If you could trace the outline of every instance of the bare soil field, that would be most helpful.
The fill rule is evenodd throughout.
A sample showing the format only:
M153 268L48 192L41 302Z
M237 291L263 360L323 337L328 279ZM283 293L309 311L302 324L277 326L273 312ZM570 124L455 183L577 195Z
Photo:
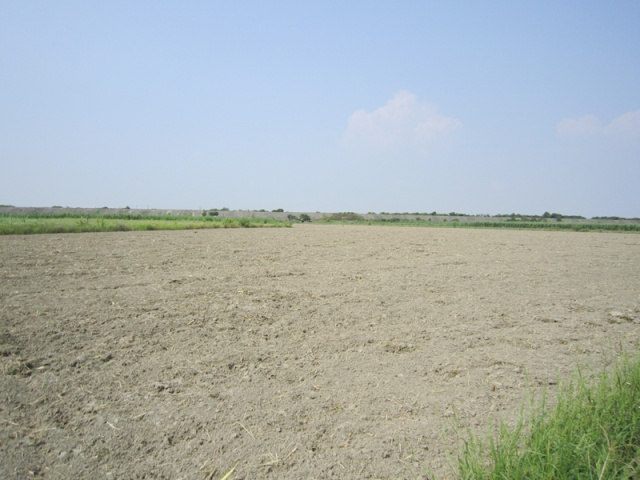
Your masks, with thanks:
M636 354L640 343L640 236L627 234L380 227L296 225L290 229L246 229L0 237L0 479L220 479L235 466L231 478L240 479L451 478L450 454L457 446L454 427L483 433L497 420L514 421L527 396L547 389L550 397L579 363L600 370L624 350Z

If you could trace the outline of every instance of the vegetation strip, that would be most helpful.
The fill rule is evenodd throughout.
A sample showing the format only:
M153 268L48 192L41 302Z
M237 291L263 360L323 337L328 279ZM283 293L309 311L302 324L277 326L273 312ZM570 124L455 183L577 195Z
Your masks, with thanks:
M560 390L555 409L546 412L544 399L528 418L523 414L515 428L511 429L502 424L496 436L490 434L485 438L470 436L458 461L460 478L481 480L514 479L623 479L640 478L640 358L632 360L625 356L612 373L604 371L592 381L586 381L580 369L570 383Z
M293 215L289 214L285 221L266 217L239 217L219 216L219 210L205 211L200 215L146 215L135 213L97 213L58 212L0 213L0 235L13 234L102 232L114 231L225 228L278 227L289 227L294 223L311 222L325 224L334 224L411 226L449 228L525 229L546 230L582 231L640 233L640 223L600 223L570 222L571 217L526 217L512 216L504 220L486 221L461 221L457 218L447 218L436 220L420 218L402 218L398 217L369 219L352 212L346 212L323 215L321 219L312 220L308 214Z
M457 219L437 221L425 220L421 218L412 219L398 218L366 219L362 216L354 213L338 213L326 216L321 220L317 220L318 223L332 223L362 225L375 225L382 226L386 225L449 228L477 228L500 229L522 229L584 231L619 232L640 233L640 223L574 223L570 222L505 220L501 221L461 221Z
M64 212L59 214L0 214L0 235L19 234L68 233L96 232L172 230L221 228L285 227L291 227L291 222L281 221L265 218L223 218L208 216L204 217L182 216L151 216L120 214L112 214L78 215Z

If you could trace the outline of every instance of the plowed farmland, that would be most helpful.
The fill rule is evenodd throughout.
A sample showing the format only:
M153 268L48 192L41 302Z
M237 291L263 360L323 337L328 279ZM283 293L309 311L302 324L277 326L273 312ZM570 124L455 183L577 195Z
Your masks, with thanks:
M231 479L369 478L451 478L450 457L458 442L454 428L482 433L495 421L513 422L528 395L552 394L579 363L600 370L624 351L637 352L640 341L640 236L631 234L381 227L297 225L290 229L240 229L18 236L0 237L0 478L220 479L235 466Z

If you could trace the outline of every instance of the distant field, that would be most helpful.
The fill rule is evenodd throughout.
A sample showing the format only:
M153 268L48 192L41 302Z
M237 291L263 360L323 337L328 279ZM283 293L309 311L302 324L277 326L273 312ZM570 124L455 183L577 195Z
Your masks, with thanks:
M519 221L461 221L457 219L449 220L446 219L434 222L420 219L412 219L392 218L390 219L339 221L341 223L363 224L372 225L423 226L459 228L475 228L508 229L539 230L556 231L560 230L569 231L623 232L627 233L640 232L640 224L630 223L625 223L565 222L541 222ZM336 223L330 220L329 223Z

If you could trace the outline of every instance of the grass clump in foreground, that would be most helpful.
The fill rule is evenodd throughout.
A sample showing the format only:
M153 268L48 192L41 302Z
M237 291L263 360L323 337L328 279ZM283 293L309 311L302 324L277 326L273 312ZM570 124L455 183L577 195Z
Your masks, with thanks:
M120 231L206 229L213 228L242 228L265 227L290 227L292 222L287 222L264 218L231 218L209 217L173 216L140 216L114 215L95 215L83 216L79 215L7 214L0 214L0 235L19 234L105 232Z
M463 452L458 459L459 477L466 480L549 479L640 479L640 357L632 361L625 357L611 373L604 372L595 379L587 382L579 369L571 382L559 391L556 408L546 412L544 401L527 419L522 416L515 428L511 429L502 424L496 435L480 438L471 435L465 442Z

